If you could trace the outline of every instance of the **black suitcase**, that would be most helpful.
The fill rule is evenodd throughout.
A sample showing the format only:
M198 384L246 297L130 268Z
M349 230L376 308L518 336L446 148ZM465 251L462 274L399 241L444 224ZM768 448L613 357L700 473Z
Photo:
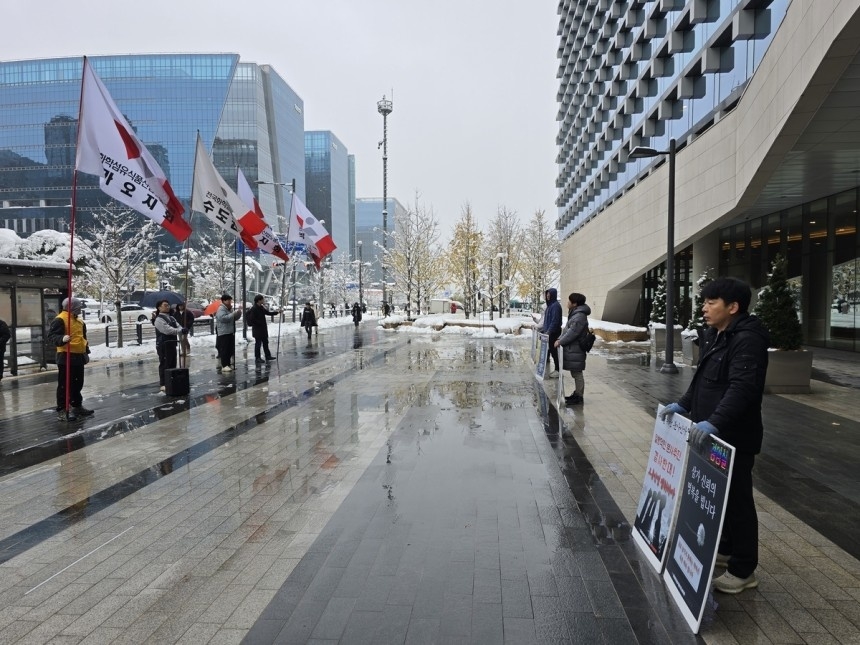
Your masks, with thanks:
M187 396L190 391L189 368L173 368L165 370L165 393L169 396Z

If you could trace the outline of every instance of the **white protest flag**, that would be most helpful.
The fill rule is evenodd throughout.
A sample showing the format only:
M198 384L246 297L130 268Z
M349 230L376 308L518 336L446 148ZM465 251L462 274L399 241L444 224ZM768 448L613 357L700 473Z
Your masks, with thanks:
M184 208L173 192L164 172L135 134L85 56L83 71L75 170L99 177L101 190L117 201L147 216L159 224L181 243L191 234L190 225L182 218Z
M288 240L305 244L318 269L322 259L333 252L337 248L331 236L323 225L307 208L296 195L293 195Z
M192 209L202 213L215 224L239 237L247 247L253 250L258 247L253 235L261 233L265 225L242 201L219 174L209 158L198 132L194 169L192 193Z
M258 234L253 236L261 249L285 261L289 260L288 256L281 246L274 232L269 225L265 223L265 218L257 200L253 193L250 185L239 167L237 170L237 191L238 195L245 205L249 207L253 212L264 224L264 229Z

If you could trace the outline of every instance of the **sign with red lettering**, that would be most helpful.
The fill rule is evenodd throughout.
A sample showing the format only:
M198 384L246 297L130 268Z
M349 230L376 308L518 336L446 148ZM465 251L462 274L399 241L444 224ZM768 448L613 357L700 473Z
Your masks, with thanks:
M659 413L663 406L658 408L644 481L634 522L633 539L659 574L663 569L668 539L674 524L676 501L682 476L684 460L687 450L687 436L692 426L692 421L678 414L670 415L665 421L660 419Z
M734 447L711 435L701 451L689 449L683 482L679 490L678 515L675 532L670 542L664 578L668 588L692 630L698 632L711 584L720 534L722 529L734 458Z

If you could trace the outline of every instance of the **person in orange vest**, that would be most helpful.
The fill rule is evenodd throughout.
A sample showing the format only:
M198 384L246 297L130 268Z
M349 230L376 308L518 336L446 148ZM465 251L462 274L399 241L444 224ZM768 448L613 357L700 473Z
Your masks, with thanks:
M95 412L82 406L82 390L84 383L84 365L89 362L90 351L87 340L86 325L80 317L83 303L78 298L65 298L62 303L62 312L52 321L48 334L48 343L56 347L56 361L58 368L58 385L56 395L56 408L59 421L74 421L81 417L89 417ZM68 369L69 376L68 410L67 407L66 377Z

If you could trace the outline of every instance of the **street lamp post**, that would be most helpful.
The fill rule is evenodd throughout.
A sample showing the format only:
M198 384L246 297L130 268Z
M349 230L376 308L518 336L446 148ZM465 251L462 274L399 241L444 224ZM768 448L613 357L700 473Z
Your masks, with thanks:
M673 315L675 290L674 283L674 230L676 147L676 141L673 137L669 142L669 149L665 151L660 151L647 147L637 146L629 154L629 159L645 158L668 155L669 163L669 176L667 220L666 287L666 343L664 363L660 369L661 373L677 374L678 370L673 358L674 352L674 319Z
M504 252L497 253L497 257L499 261L499 319L503 318L502 317L502 313L503 309L502 305L503 283L503 259L507 257L507 254Z
M382 100L377 103L378 112L383 115L383 138L382 142L383 150L383 208L382 212L383 224L383 250L387 252L388 213L387 205L387 116L393 112L393 101L387 100L384 95ZM387 302L386 271L384 263L382 269L382 278L383 302Z
M277 186L288 189L291 196L296 194L296 180L294 177L290 183L282 182L273 182L262 180L256 180L256 185L266 185ZM284 212L283 204L276 198L276 207L280 214ZM289 211L286 216L288 223L290 214ZM284 233L284 231L279 231L280 233Z
M363 297L363 289L362 268L363 264L362 259L362 249L363 243L360 239L357 244L359 258L359 305L362 306L364 302Z

